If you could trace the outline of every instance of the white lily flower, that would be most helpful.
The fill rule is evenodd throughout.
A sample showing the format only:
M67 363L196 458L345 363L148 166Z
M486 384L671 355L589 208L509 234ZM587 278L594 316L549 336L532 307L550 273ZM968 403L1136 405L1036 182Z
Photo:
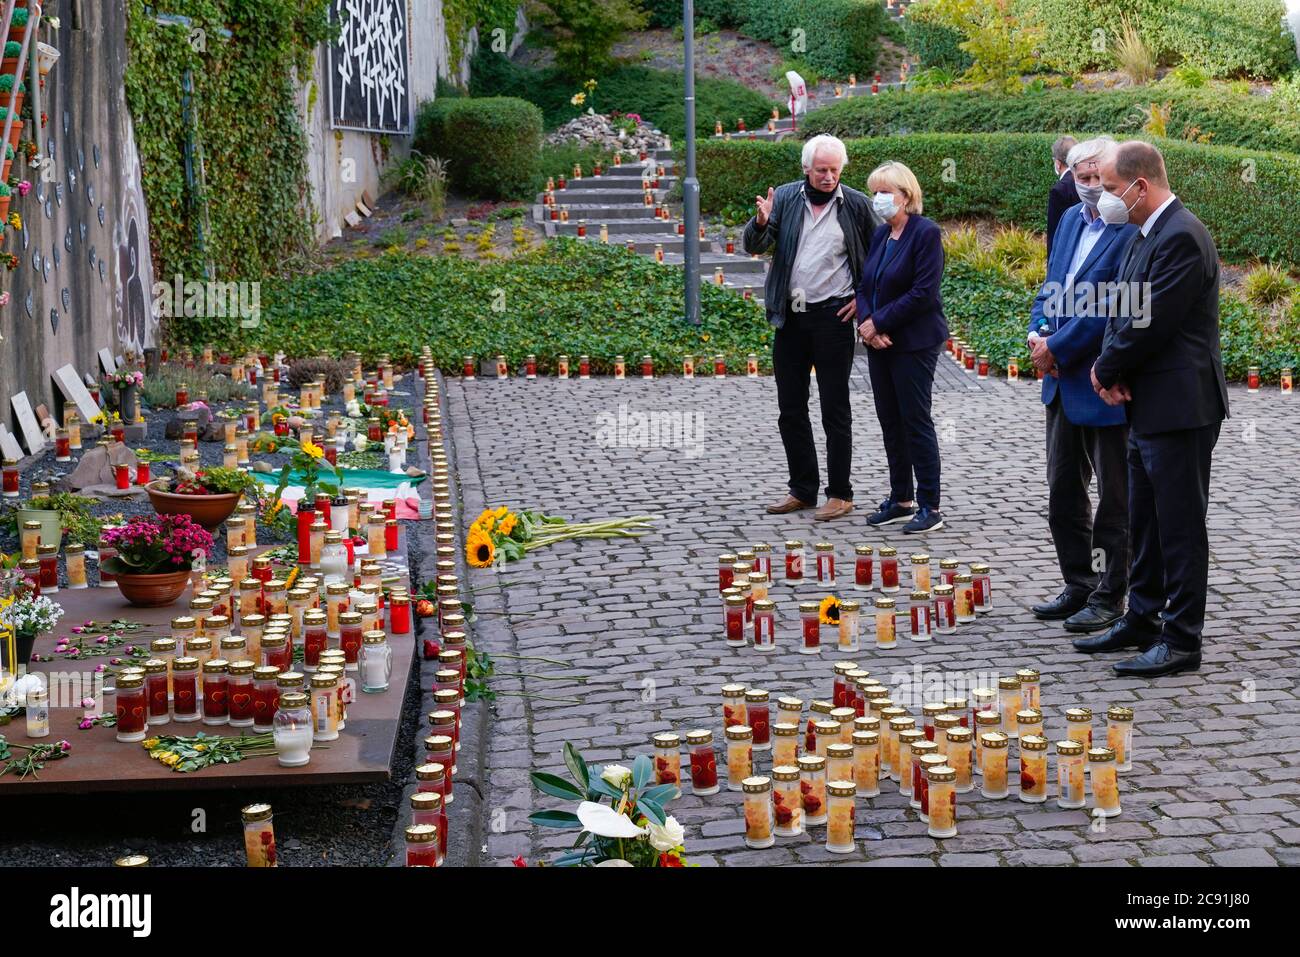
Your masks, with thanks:
M606 805L594 802L585 801L580 803L576 813L583 828L596 836L610 838L633 838L643 836L646 832L645 828L636 826L627 816L618 813Z

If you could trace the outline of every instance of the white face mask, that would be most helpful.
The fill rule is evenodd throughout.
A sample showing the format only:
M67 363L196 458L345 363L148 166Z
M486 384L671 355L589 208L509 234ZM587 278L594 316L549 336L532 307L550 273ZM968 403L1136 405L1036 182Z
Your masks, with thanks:
M898 207L893 195L887 192L878 192L874 194L872 203L874 211L884 220L890 220L898 213Z
M1132 205L1125 205L1123 197L1132 187L1136 183L1136 179L1118 196L1103 190L1097 202L1097 210L1103 221L1109 225L1122 225L1128 223L1130 210L1141 200L1135 200Z
M1100 185L1092 186L1086 186L1076 181L1075 184L1077 195L1082 202L1095 209L1098 205L1101 196L1104 191Z

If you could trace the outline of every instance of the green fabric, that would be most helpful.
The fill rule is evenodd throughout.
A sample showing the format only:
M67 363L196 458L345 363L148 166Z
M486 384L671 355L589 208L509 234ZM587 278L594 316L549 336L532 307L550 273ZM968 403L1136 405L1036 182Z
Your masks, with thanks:
M391 488L395 489L404 483L414 487L427 479L425 475L415 477L381 470L338 468L342 479L340 487L366 489ZM279 472L273 473L254 473L255 478L267 486L275 487L279 481ZM306 484L305 476L300 470L295 470L290 473L289 486L302 486Z

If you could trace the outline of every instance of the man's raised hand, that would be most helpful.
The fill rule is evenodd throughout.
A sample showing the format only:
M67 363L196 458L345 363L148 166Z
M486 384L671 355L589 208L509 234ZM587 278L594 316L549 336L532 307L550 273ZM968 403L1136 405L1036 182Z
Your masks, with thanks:
M765 199L762 195L756 197L756 222L758 226L762 227L766 226L770 216L774 200L774 189L770 186Z

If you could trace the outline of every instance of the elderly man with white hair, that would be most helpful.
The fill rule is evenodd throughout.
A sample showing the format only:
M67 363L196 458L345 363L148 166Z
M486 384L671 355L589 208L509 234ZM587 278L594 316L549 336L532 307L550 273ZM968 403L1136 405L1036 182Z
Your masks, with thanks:
M765 282L765 309L774 328L773 365L778 394L779 426L789 468L789 495L766 508L769 513L782 514L815 507L819 497L819 468L808 411L810 372L815 366L827 449L827 502L813 516L822 522L846 515L853 509L851 480L852 442L849 378L855 346L855 293L862 264L875 227L880 224L866 195L839 182L848 157L842 140L821 134L806 141L802 153L803 178L777 187L756 198L756 213L745 226L741 245L751 255L772 250L772 262Z

